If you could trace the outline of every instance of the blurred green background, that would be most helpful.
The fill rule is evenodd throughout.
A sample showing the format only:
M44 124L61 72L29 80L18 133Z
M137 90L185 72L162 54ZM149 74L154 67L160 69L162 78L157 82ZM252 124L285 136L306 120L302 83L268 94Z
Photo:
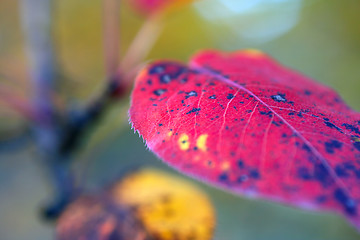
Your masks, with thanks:
M185 61L197 50L207 48L216 48L226 50L234 50L244 48L258 48L270 54L284 64L336 89L350 106L360 111L360 0L251 0L203 0L172 14L166 20L165 29L147 59L169 58ZM341 218L330 214L323 214L304 211L262 201L244 199L204 185L200 183L196 183L209 194L216 207L217 219L216 240L273 240L286 239L297 240L334 239L351 240L360 239L360 235ZM83 0L55 0L55 12L56 22L54 30L58 58L64 78L59 87L61 101L78 105L102 88L104 76L104 66L102 44L102 9L100 0L93 1ZM54 226L41 220L39 216L39 209L46 200L51 198L51 187L37 157L34 144L30 142L19 149L14 149L6 145L0 148L0 240L45 239L53 239ZM89 142L79 154L74 169L89 189L95 189L119 175L127 166L143 164L153 165L171 171L151 153L145 149L141 139L131 131L127 121L128 100L126 99L112 107L104 120L89 137ZM28 68L18 11L19 0L0 0L0 84L15 87L18 94L29 96ZM121 9L121 53L127 48L144 19L125 4ZM9 108L0 103L0 141L4 142L16 136L23 128L24 120Z

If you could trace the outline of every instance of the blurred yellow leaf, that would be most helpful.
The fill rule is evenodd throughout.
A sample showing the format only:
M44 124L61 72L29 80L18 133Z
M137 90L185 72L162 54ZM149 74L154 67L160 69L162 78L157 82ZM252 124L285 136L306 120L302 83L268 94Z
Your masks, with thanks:
M166 240L175 239L179 240L186 239L207 240L212 239L214 229L215 219L213 207L205 194L191 184L181 179L157 170L151 169L143 169L129 175L125 179L114 185L112 189L112 196L118 204L134 209L140 221L144 226L149 235L158 240Z

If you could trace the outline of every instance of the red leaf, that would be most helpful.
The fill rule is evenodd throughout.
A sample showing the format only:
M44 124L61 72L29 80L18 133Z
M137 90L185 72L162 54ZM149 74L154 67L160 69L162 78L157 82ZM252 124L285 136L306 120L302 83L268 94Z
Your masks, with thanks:
M135 9L143 14L152 14L164 11L169 9L170 8L178 7L186 4L194 0L128 0L133 6Z
M282 66L263 53L253 50L247 50L228 54L212 51L206 51L198 54L193 58L188 66L173 62L157 62L144 69L137 78L131 101L130 116L133 126L145 139L148 147L167 163L185 173L209 183L242 195L265 198L304 208L327 210L332 210L343 215L360 230L360 114L350 109L333 90L302 75Z

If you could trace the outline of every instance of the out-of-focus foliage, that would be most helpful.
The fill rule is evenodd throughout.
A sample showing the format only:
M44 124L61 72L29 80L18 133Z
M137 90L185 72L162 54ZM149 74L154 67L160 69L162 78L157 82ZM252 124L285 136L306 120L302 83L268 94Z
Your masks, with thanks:
M63 212L62 216L58 219L56 233L57 231L57 239L61 240L76 239L110 239L110 237L117 229L116 211L111 211L101 200L94 197L84 196L75 201L70 205L68 206L67 210Z
M150 235L159 240L170 240L174 239L183 240L189 239L206 240L212 239L215 223L214 209L206 195L199 189L188 182L160 171L152 169L143 169L129 175L122 181L114 185L111 191L116 203L127 208L134 209L136 215Z
M135 217L131 213L130 209L115 208L106 198L102 198L98 196L82 196L72 203L61 216L57 221L56 238L59 240L72 240L76 239L83 240L87 240L91 239L96 240L110 240L114 239L133 240L150 240L143 227Z
M150 15L155 14L159 14L165 11L170 11L180 7L193 1L195 0L127 0L136 10L143 14Z
M111 187L109 194L102 193L92 196L82 196L72 203L61 216L57 223L57 239L62 240L85 239L108 240L115 239L134 240L171 240L175 239L182 240L194 239L201 240L208 240L212 239L215 221L214 210L206 195L192 184L174 176L155 169L143 168L125 176Z

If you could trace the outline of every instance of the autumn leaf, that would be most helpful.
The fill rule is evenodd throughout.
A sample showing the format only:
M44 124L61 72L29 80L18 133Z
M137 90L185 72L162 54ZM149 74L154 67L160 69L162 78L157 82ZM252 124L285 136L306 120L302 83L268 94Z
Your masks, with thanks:
M106 193L102 191L92 195L79 196L61 215L57 223L56 234L58 240L71 240L75 239L88 240L111 240L115 239L130 240L171 240L175 239L182 240L192 239L203 240L210 240L213 236L215 221L214 210L206 195L192 184L172 175L150 168L142 168L127 174L111 185Z
M66 210L61 215L57 222L56 231L56 239L61 240L71 240L75 239L84 240L105 240L118 239L131 240L135 239L140 240L153 240L147 237L146 231L129 209L121 208L112 204L111 200L107 199L100 194L92 196L88 195L80 197L68 206Z
M113 186L111 190L111 195L115 202L121 206L135 211L135 215L152 239L161 240L171 240L175 239L182 240L192 239L203 240L210 240L213 236L215 221L214 211L212 205L205 194L191 184L179 178L155 169L144 168L126 176L124 180L120 181Z
M139 12L146 15L150 15L154 14L175 9L185 5L195 0L128 0L133 7Z
M195 55L188 65L169 61L159 61L148 66L138 75L131 98L130 119L134 128L144 138L149 149L170 165L184 173L211 184L248 197L259 197L303 208L309 209L333 211L344 216L360 230L360 114L349 108L334 90L281 65L265 54L256 50L245 50L232 53L225 53L214 51L204 51Z

